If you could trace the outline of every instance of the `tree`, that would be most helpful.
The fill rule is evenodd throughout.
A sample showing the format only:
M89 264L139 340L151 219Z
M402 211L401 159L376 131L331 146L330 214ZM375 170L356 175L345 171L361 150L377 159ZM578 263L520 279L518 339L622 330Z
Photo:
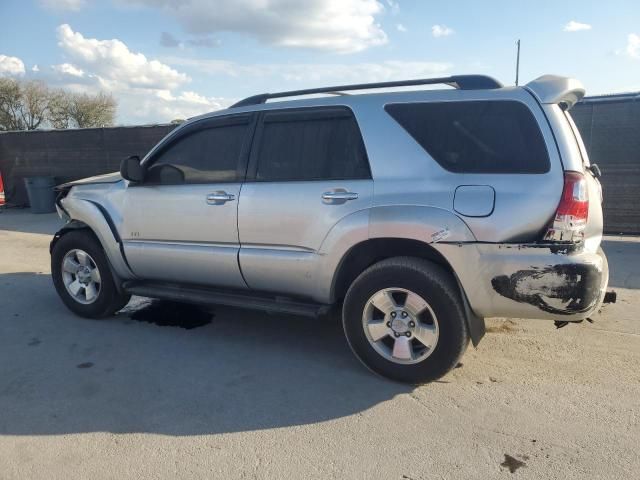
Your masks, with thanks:
M80 94L76 94L61 90L52 92L49 106L48 119L50 125L55 129L78 128L105 127L114 125L117 103L113 97L100 92L96 95Z
M15 80L8 78L0 78L0 130L20 130L24 129L20 113L21 107L21 91L19 83Z
M41 126L46 121L49 106L50 96L50 92L48 88L43 82L37 81L27 81L21 87L22 107L20 112L25 130L34 130Z
M71 121L69 113L69 106L71 102L71 94L63 90L57 90L52 93L49 105L48 120L52 128L57 129L66 129L71 127Z
M20 81L8 78L0 78L0 130L31 130L47 126L57 129L76 128L103 127L112 126L115 120L117 101L110 95L100 92L95 95L73 93L63 90L51 89L41 82L37 81Z
M113 97L100 91L97 95L92 96L85 94L70 95L69 110L69 117L72 123L78 128L101 127L113 126L115 118L117 103Z
M32 130L38 128L46 122L49 105L50 93L48 88L44 83L37 81L20 82L14 79L6 78L0 78L0 130Z

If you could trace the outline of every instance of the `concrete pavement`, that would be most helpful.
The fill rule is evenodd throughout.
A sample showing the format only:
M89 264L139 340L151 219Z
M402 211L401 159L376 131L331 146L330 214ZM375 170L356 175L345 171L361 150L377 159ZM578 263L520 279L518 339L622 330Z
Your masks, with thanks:
M353 478L371 479L510 478L633 478L640 469L640 325L640 240L632 237L609 237L604 245L610 263L612 287L618 291L618 303L606 307L593 324L585 322L557 330L551 322L497 319L488 322L489 331L477 350L469 348L459 367L439 382L414 388L382 380L364 369L352 355L336 323L223 308L204 313L172 311L137 298L120 314L98 322L74 317L59 300L50 281L48 243L59 222L55 216L8 210L0 214L0 479L203 478ZM156 323L180 323L186 317L201 318L200 326L188 329Z

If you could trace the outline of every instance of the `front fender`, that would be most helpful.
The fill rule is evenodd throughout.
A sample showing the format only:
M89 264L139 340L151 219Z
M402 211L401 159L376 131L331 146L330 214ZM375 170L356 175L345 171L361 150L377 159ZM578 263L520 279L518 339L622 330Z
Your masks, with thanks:
M80 221L76 220L70 220L59 230L55 233L50 243L49 250L50 254L53 254L53 249L58 240L66 233L70 231L75 230L86 228L90 228L87 225Z
M91 201L74 197L68 196L60 200L61 205L72 220L62 230L69 228L77 228L80 222L90 228L96 236L101 244L110 263L116 275L122 279L130 279L135 277L128 265L125 258L120 237L108 213L97 204Z

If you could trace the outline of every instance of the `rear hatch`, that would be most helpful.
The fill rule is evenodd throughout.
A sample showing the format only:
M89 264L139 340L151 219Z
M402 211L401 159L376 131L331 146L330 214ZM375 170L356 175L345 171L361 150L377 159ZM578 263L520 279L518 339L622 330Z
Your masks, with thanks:
M602 202L603 198L601 185L598 179L600 173L598 167L590 164L585 147L579 132L569 113L571 108L584 96L585 91L580 82L572 79L547 75L530 82L526 87L540 103L553 131L559 151L564 171L564 190L554 217L544 237L549 241L573 243L584 242L585 250L593 252L597 251L602 239L603 225Z

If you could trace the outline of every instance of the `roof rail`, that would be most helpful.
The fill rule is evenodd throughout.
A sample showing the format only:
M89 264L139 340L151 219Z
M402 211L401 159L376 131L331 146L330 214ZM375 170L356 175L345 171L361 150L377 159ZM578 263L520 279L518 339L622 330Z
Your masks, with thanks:
M495 89L503 86L500 82L491 77L483 75L453 75L455 76L425 79L356 84L326 87L260 94L248 97L232 105L230 108L261 104L265 103L268 99L308 95L321 93L336 94L343 91L398 87L441 84L448 85L458 89L465 90Z

